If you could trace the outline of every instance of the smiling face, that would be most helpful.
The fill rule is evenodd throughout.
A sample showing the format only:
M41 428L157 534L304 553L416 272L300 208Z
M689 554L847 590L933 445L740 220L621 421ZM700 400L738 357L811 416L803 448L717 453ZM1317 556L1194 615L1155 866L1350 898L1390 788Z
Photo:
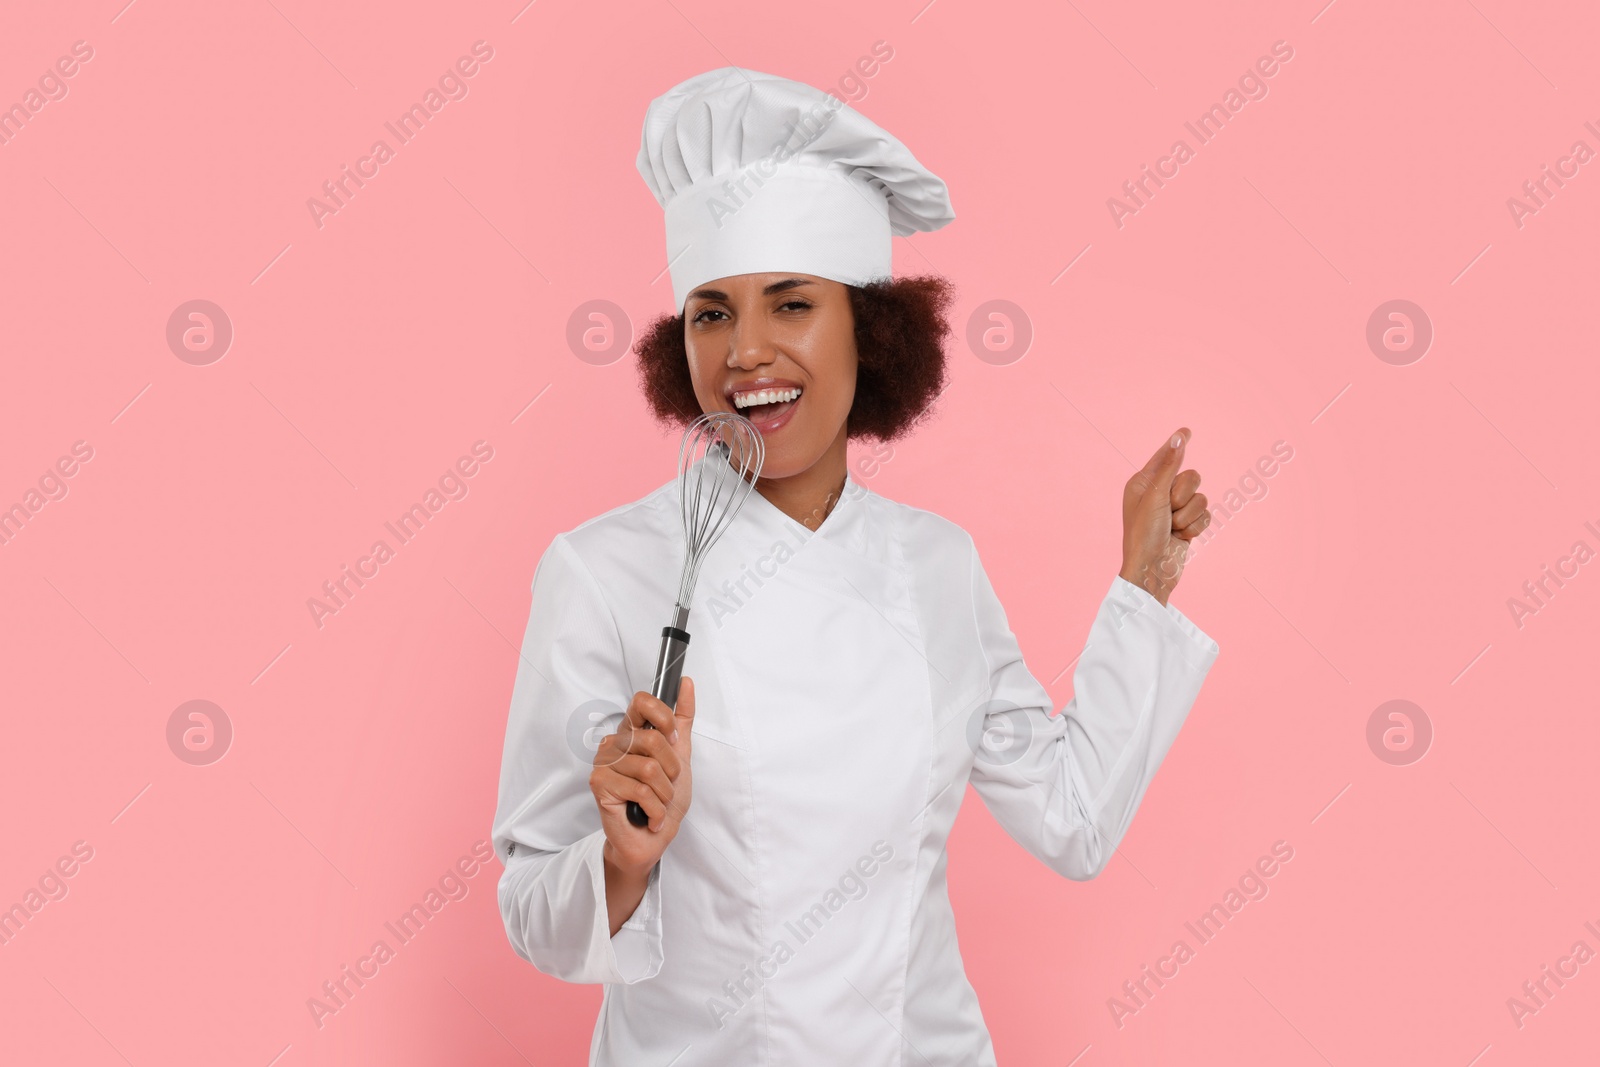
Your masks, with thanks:
M684 307L685 344L695 395L703 411L733 411L748 417L762 434L766 448L761 480L790 478L809 471L826 456L843 474L847 421L855 395L857 356L849 291L843 283L810 275L779 272L738 275L706 282L690 292Z

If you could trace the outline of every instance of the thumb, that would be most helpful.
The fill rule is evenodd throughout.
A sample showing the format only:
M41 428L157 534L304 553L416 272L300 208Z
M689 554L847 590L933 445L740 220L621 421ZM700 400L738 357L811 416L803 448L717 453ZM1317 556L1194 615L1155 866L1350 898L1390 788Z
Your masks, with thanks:
M695 713L695 690L692 678L685 675L681 681L677 704L674 711L675 725L675 734L673 740L677 741L677 733L681 732L685 738L691 736Z
M1173 481L1181 466L1186 447L1191 431L1186 427L1182 427L1156 451L1140 473L1146 475L1152 487L1170 490Z

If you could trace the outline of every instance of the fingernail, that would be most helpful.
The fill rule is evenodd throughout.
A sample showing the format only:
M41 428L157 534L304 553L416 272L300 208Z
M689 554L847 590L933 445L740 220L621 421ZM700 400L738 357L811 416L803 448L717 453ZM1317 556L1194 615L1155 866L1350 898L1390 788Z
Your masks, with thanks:
M674 744L678 741L678 732L675 728L669 738L670 742Z
M1182 444L1183 439L1181 433L1178 433L1173 436L1170 442L1170 447L1176 449Z

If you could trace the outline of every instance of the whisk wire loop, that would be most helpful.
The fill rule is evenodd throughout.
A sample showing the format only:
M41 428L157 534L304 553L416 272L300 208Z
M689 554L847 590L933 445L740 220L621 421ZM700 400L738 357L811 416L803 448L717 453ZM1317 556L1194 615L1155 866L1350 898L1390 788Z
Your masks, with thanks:
M686 430L680 447L679 468L680 498L686 553L678 600L679 606L688 607L704 559L732 522L753 488L764 459L764 442L751 423L742 416L725 412L710 412L697 417Z

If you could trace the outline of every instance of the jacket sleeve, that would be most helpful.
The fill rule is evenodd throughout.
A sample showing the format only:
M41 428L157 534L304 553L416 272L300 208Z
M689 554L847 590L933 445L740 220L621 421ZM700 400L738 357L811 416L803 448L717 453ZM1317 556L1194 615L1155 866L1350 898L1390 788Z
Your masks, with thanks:
M1024 665L1019 646L974 548L971 558L973 602L978 639L989 675L988 701L973 715L975 757L970 781L1000 825L1033 855L1065 877L1085 881L1101 872L1129 826L1146 789L1180 729L1220 648L1175 607L1164 606L1149 593L1117 575L1101 602L1073 674L1074 695L1059 715L1050 715L1051 697Z
M532 603L517 668L508 720L492 839L504 868L498 884L499 906L513 951L546 974L574 983L633 983L656 975L663 961L659 863L651 872L643 901L614 937L610 936L603 867L604 832L588 781L599 739L615 730L631 697L616 626L597 583L563 535L558 535L539 562L532 584Z

